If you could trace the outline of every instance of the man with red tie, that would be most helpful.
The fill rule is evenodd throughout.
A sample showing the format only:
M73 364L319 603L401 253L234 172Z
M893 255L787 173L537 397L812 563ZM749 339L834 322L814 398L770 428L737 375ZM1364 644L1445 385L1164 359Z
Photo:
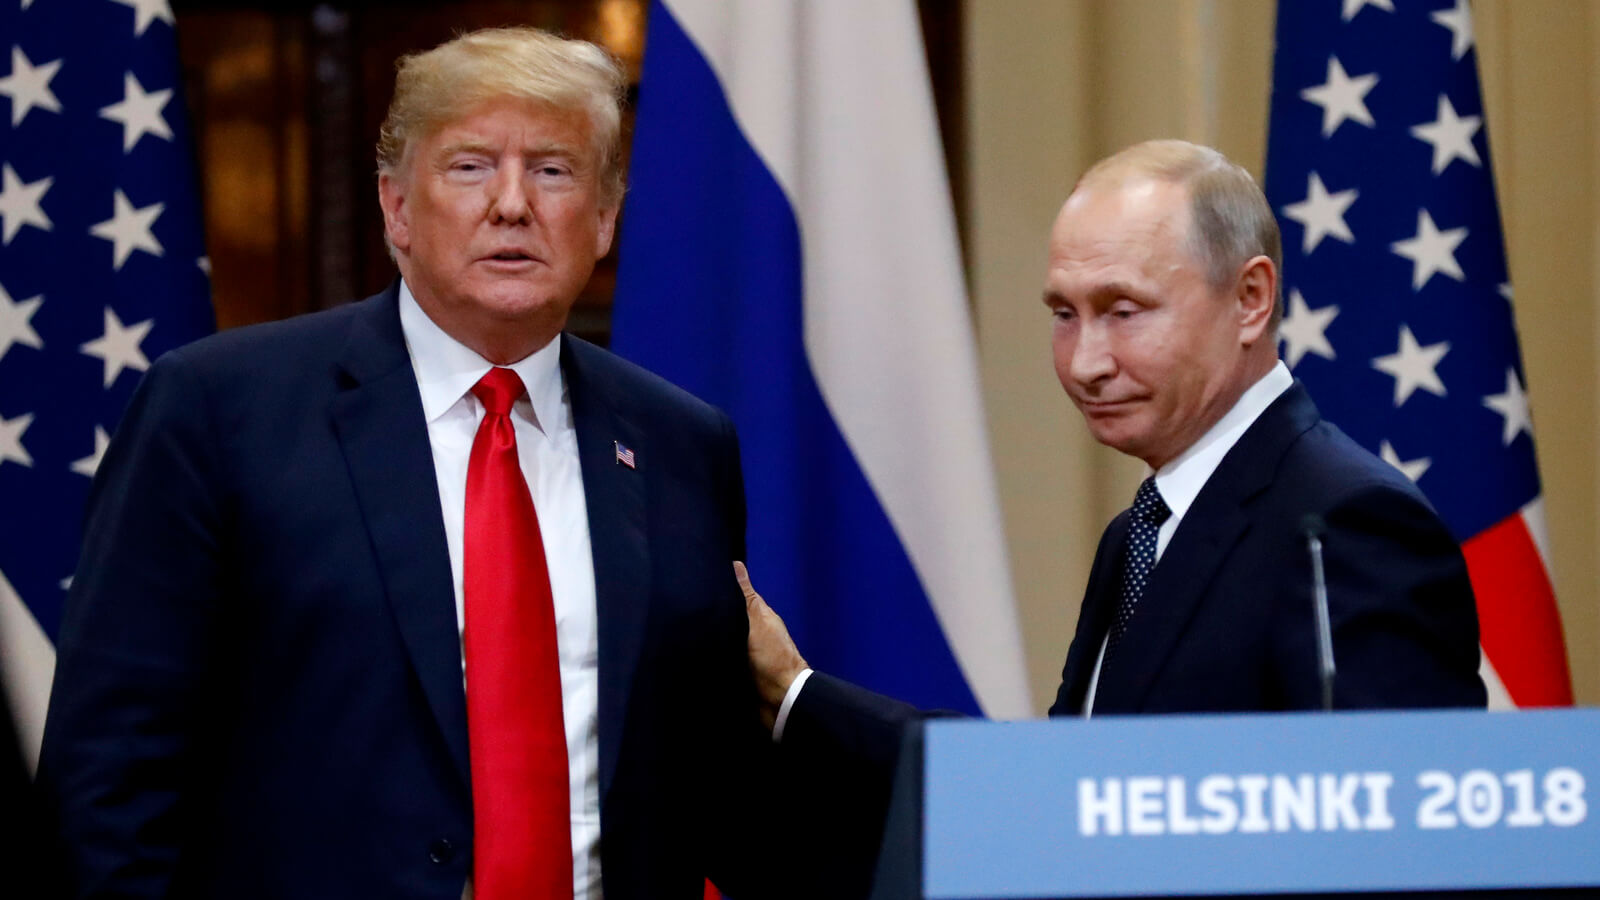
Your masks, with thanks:
M742 896L762 896L746 808L770 747L756 719L741 595L723 559L743 557L744 504L736 438L724 414L562 330L574 301L611 243L622 186L620 138L621 69L599 48L528 29L479 31L403 60L378 147L380 205L400 279L382 294L327 312L217 335L163 357L150 370L100 467L63 631L39 778L61 848L58 880L74 897L383 898L699 898L707 876Z

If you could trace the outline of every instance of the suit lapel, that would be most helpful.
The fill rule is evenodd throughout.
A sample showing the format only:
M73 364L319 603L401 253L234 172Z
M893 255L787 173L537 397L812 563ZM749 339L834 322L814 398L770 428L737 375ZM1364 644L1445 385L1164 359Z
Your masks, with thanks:
M1096 709L1124 712L1141 711L1144 701L1226 558L1251 525L1250 502L1271 484L1279 461L1291 443L1318 420L1317 413L1303 386L1297 381L1265 410L1224 457L1189 508L1152 573L1113 662L1106 664L1097 688Z
M452 578L430 444L421 401L400 328L397 307L397 283L381 296L365 303L352 328L349 341L339 362L340 391L332 404L333 422L384 580L384 589L406 648L432 712L464 784L469 782L466 712Z
M1157 566L1151 572L1143 594L1116 653L1104 666L1097 690L1096 710L1127 712L1142 710L1145 698L1182 635L1217 570L1249 525L1249 519L1239 507L1242 498L1233 492L1213 491L1210 481L1183 519ZM1212 502L1201 504L1213 492Z
M1115 517L1103 534L1092 565L1074 637L1063 672L1063 690L1059 693L1054 715L1077 715L1082 709L1090 678L1114 610L1121 579L1122 554L1129 523L1128 513L1124 512Z
M616 766L631 687L647 625L651 577L646 480L653 462L646 436L617 410L603 368L605 362L598 348L564 334L561 359L578 442L595 577L599 650L598 730L600 754L599 780L602 797L608 791ZM633 467L619 462L617 443L634 452Z

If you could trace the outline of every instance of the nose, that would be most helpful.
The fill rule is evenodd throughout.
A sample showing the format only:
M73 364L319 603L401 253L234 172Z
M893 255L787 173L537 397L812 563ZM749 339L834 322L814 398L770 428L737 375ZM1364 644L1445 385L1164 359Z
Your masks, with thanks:
M1071 346L1066 348L1068 373L1072 380L1083 386L1088 387L1109 379L1116 374L1117 366L1109 335L1103 323L1097 319L1090 319L1082 323Z
M520 166L503 166L491 183L491 198L490 219L497 224L528 224L532 218L531 197Z

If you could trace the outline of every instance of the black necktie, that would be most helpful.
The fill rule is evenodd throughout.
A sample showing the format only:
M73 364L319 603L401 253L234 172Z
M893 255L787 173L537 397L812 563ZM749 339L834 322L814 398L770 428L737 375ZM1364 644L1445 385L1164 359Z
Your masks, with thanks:
M1107 657L1117 648L1144 590L1145 584L1156 560L1157 537L1160 526L1172 513L1161 496L1152 475L1141 484L1130 512L1130 522L1124 559L1123 580L1119 605L1110 630Z

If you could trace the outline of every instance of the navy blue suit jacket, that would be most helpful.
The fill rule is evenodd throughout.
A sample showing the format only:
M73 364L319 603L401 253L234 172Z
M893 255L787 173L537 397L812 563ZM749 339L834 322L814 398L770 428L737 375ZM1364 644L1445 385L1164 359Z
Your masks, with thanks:
M1311 709L1321 705L1311 595L1312 574L1302 523L1309 514L1320 517L1337 676L1333 701L1343 708L1483 707L1487 697L1478 673L1478 629L1474 598L1460 547L1414 484L1321 418L1303 386L1297 382L1269 406L1226 455L1185 514L1152 574L1117 652L1102 668L1094 713L1235 712ZM818 673L809 680L791 711L784 738L810 754L836 761L870 759L883 768L892 763L899 724L918 715L914 708ZM1108 525L1099 544L1051 715L1079 715L1097 656L1118 602L1128 519L1126 510Z
M1234 712L1310 709L1320 706L1309 561L1301 523L1307 514L1321 516L1337 676L1333 701L1344 708L1484 707L1474 598L1458 544L1414 485L1321 418L1298 382L1266 409L1224 458L1185 515L1152 573L1116 655L1105 663L1097 689L1094 714ZM786 723L782 752L812 785L812 804L852 810L834 855L853 876L839 896L865 896L889 799L889 788L904 726L924 715L914 707L816 672L801 691ZM1128 513L1111 522L1101 538L1051 716L1077 716L1118 599Z
M473 847L465 700L451 573L425 421L391 289L340 309L217 335L164 356L148 372L99 470L90 504L84 548L63 623L39 780L66 854L61 879L80 897L460 898ZM745 511L736 437L724 414L592 345L564 335L561 360L576 425L596 576L599 638L599 767L604 891L609 899L698 897L707 874L732 890L747 884L752 861L739 801L766 746L746 661L746 615L728 560L743 557ZM636 453L636 469L616 462L618 441Z
M1311 595L1312 573L1302 522L1310 514L1324 521L1323 547L1337 676L1333 702L1340 708L1483 707L1487 698L1478 671L1478 630L1474 598L1459 545L1413 483L1320 417L1303 386L1296 383L1265 410L1223 459L1184 516L1154 570L1116 653L1102 666L1094 713L1243 712L1318 708L1321 699ZM1107 527L1098 548L1052 715L1077 715L1120 594L1122 555L1129 523L1126 511Z

